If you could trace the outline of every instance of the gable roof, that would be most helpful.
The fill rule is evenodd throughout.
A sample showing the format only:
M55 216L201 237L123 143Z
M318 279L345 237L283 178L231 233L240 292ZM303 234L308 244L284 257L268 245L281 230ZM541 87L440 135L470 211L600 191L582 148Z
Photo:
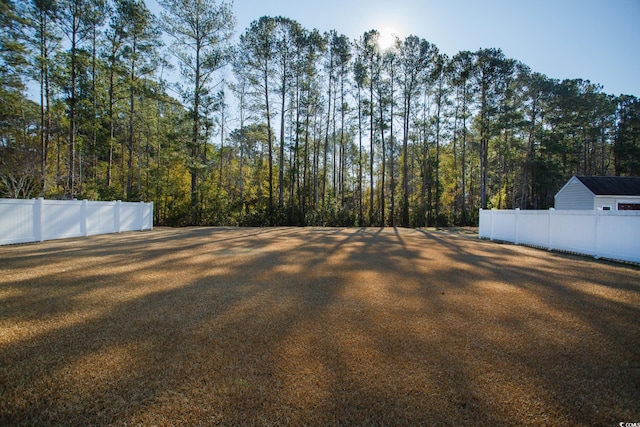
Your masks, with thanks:
M592 192L596 195L610 195L633 196L640 196L640 177L622 177L608 176L604 177L600 176L575 176L581 182Z

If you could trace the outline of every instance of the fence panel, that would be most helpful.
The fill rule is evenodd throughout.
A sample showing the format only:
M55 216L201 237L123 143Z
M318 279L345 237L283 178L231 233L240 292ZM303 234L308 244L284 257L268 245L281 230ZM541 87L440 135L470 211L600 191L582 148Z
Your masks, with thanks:
M555 249L591 255L595 255L596 251L595 241L596 231L596 211L573 211L559 210L553 212L551 223L551 229L550 248Z
M83 236L81 225L82 219L82 201L45 200L42 213L46 226L44 227L43 240L48 240L62 238L70 238Z
M138 203L123 202L121 206L120 215L120 231L128 231L139 230L141 226L139 219L139 211L140 207Z
M148 227L146 228L150 227L146 225L148 225L152 226L153 222L153 203L147 203L145 204L141 203L141 208L143 212L142 215L142 224L141 228Z
M114 226L115 206L116 202L103 202L89 201L87 204L87 235L107 234L115 232Z
M597 238L597 256L607 258L635 262L640 262L640 216L636 213L631 211L623 212L619 212L614 215L612 210L608 212L602 212L599 217L599 224Z
M40 198L31 200L11 199L0 199L0 245L41 241L46 240L112 233L123 231L145 230L153 228L153 203L125 203L118 201L114 202L45 200Z
M547 248L551 250L559 250L612 259L640 263L640 212L598 211L571 211L550 209L549 211L491 210L480 210L480 218L479 237Z
M492 214L493 210L487 210L481 209L479 213L479 237L484 238L491 238L492 217L493 218Z
M491 238L499 240L506 240L510 239L513 235L515 239L516 229L516 216L511 214L511 212L507 211L493 211L492 214L496 216L492 220L493 228L492 226Z
M38 230L39 220L35 215L35 206L38 200L0 199L0 230L0 245L5 244L33 242L40 239L36 235L36 231Z
M515 243L524 244L548 248L549 244L548 236L545 231L549 225L549 213L546 211L516 211L518 225L517 232L517 242L514 238Z

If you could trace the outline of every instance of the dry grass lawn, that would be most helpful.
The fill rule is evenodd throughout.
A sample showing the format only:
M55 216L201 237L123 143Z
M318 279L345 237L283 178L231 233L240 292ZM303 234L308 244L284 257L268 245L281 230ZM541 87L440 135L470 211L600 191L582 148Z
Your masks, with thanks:
M640 268L477 239L473 234L431 230L332 228L161 228L151 231L0 247L0 424L7 425L511 425L616 425L620 422L640 422Z

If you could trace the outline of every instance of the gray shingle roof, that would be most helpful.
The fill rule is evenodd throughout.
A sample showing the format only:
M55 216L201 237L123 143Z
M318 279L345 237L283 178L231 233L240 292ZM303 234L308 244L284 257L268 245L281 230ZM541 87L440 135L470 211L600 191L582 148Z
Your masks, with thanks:
M612 195L635 196L640 196L640 177L619 177L609 176L605 177L597 176L576 176L580 181L596 195Z

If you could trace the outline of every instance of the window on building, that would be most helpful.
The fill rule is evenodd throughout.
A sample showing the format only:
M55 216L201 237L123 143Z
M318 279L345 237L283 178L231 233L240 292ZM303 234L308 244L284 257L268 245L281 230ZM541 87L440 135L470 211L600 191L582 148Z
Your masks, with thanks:
M640 212L640 203L618 203L618 210L639 210Z

